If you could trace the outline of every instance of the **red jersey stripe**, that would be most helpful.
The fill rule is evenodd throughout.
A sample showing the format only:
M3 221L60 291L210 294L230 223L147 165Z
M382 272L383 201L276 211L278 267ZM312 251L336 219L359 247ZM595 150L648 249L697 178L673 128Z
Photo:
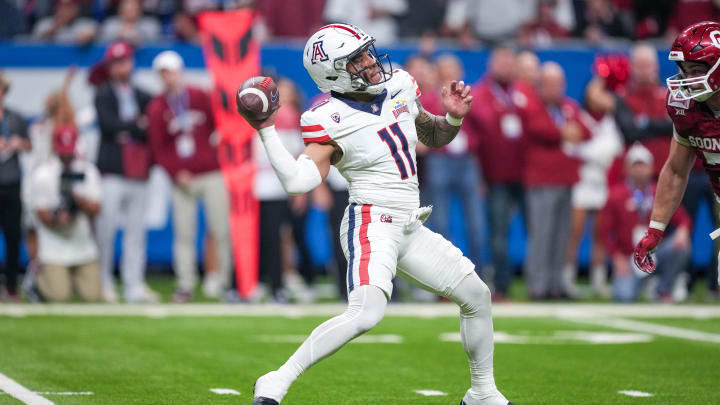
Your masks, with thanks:
M361 247L361 256L359 266L359 285L365 285L369 284L369 274L368 269L371 251L371 246L367 234L369 225L371 221L371 209L372 205L363 205L361 210L362 216L362 223L359 229L359 240Z
M312 132L325 130L323 126L318 124L319 125L301 126L301 131L304 132Z
M303 140L306 145L312 143L321 143L326 142L331 140L330 136L326 135L320 137L304 138L303 139Z

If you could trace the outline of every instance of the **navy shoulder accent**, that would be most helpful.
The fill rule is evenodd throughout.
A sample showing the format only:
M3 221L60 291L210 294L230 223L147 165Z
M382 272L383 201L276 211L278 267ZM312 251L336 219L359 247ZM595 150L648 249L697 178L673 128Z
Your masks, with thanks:
M387 95L387 90L385 89L370 101L366 102L354 100L341 93L335 92L331 92L332 96L333 97L340 100L352 108L361 111L379 116L381 115L383 102L384 102Z

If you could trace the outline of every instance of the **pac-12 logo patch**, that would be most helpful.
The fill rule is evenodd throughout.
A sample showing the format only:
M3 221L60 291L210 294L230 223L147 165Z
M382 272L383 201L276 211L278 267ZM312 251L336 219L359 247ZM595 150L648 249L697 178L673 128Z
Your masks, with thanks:
M323 48L323 41L318 41L313 43L313 49L312 53L311 62L314 64L318 62L319 61L325 61L329 60L329 59L326 53Z
M380 218L380 222L387 223L392 223L393 221L393 219L391 215L381 214Z
M336 112L331 115L331 119L337 123L339 123L341 118L340 119L340 114L337 112Z
M396 119L399 115L404 112L410 113L407 105L407 101L405 100L396 100L393 106L393 114Z

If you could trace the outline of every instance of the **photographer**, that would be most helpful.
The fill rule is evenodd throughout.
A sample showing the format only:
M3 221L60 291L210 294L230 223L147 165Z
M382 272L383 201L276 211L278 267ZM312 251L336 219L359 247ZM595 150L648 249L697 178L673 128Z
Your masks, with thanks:
M52 302L65 301L71 297L74 288L84 301L100 301L100 272L98 258L98 249L93 237L91 222L100 210L101 185L99 171L93 164L75 157L75 147L77 140L77 129L73 126L59 126L53 133L52 146L55 154L33 172L30 183L32 197L30 203L39 220L38 227L38 257L43 269L38 276L38 285L40 292L45 299Z

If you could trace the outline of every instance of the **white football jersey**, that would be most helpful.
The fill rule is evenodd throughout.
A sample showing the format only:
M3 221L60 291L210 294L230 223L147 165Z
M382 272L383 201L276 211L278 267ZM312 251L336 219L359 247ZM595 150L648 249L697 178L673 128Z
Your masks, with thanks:
M415 119L419 112L415 102L420 92L413 78L404 70L394 70L392 79L387 82L385 90L368 103L352 100L338 93L332 93L331 97L302 114L301 125L303 139L306 144L333 141L343 150L343 158L334 165L349 183L349 202L359 204L370 204L389 208L412 209L419 207L419 195L416 158L416 145L418 141L415 125Z

